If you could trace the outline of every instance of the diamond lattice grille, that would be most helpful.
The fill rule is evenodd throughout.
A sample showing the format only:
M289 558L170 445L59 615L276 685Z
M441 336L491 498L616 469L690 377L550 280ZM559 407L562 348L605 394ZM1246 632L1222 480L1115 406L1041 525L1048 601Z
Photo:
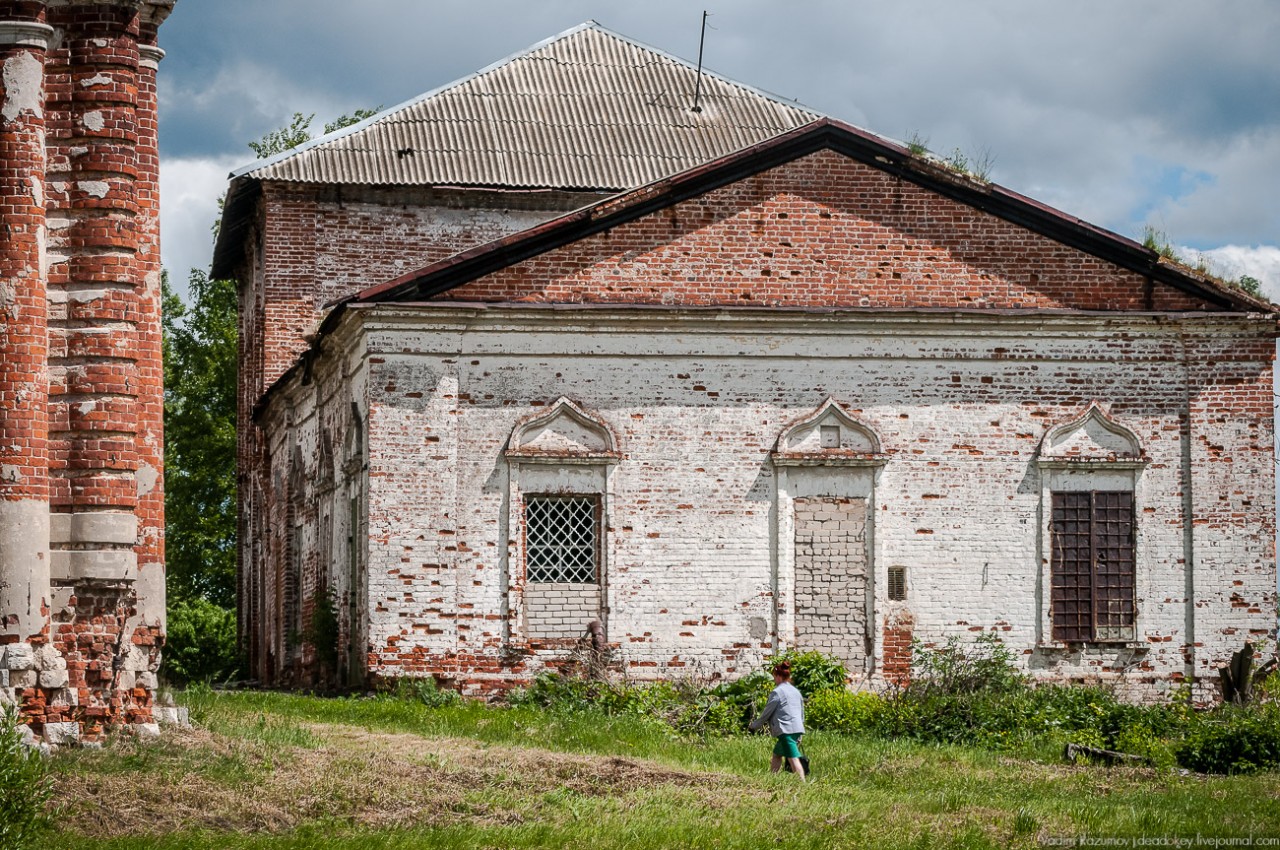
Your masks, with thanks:
M570 497L531 496L526 499L527 578L529 582L593 583L597 581L597 498L592 496Z

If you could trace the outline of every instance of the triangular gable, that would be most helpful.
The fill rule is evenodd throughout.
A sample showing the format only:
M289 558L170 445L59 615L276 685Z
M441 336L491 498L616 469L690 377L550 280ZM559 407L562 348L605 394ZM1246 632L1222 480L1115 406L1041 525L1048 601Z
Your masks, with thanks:
M837 122L823 121L451 258L354 296L355 301L419 301L432 299L756 306L1136 310L1273 310L1268 303L1163 260L1155 251L1002 188L959 175L875 136Z

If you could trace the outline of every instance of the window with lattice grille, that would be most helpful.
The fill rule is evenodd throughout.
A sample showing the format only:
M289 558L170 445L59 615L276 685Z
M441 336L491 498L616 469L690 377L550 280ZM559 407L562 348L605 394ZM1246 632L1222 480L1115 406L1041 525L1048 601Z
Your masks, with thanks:
M532 583L542 582L563 583L598 583L598 550L599 500L597 496L534 496L525 498L526 552L527 580Z
M1101 642L1134 640L1135 631L1135 581L1136 571L1133 492L1127 491L1052 492L1052 585L1051 606L1054 639L1066 642Z

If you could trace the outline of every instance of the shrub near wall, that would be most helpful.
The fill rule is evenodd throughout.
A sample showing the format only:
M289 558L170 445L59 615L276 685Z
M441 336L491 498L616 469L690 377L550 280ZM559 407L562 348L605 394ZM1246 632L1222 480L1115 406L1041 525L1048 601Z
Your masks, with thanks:
M848 691L844 669L838 661L815 652L788 652L766 662L764 669L736 681L707 688L691 682L640 684L615 683L544 674L512 701L570 712L594 711L631 716L662 724L677 734L695 736L738 734L762 707L774 683L766 671L779 659L792 663L793 681L806 697L806 726L812 730L1019 751L1042 756L1057 753L1069 742L1137 755L1156 767L1178 766L1205 773L1239 773L1280 769L1280 676L1259 690L1260 703L1245 709L1229 706L1197 712L1182 697L1163 705L1140 706L1122 703L1106 688L1035 684L1013 667L1013 658L996 637L987 634L970 645L953 639L940 647L915 646L913 677L909 686L882 694Z

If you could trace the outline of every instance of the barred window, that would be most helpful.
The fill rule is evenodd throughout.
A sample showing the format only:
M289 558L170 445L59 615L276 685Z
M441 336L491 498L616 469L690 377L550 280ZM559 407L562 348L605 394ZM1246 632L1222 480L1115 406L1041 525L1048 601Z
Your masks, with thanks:
M598 533L600 500L598 496L554 496L532 495L525 498L526 555L527 577L528 582L598 583Z
M1133 493L1128 491L1052 492L1052 585L1051 606L1054 638L1065 642L1099 642L1133 640L1135 631L1135 577L1134 510Z

